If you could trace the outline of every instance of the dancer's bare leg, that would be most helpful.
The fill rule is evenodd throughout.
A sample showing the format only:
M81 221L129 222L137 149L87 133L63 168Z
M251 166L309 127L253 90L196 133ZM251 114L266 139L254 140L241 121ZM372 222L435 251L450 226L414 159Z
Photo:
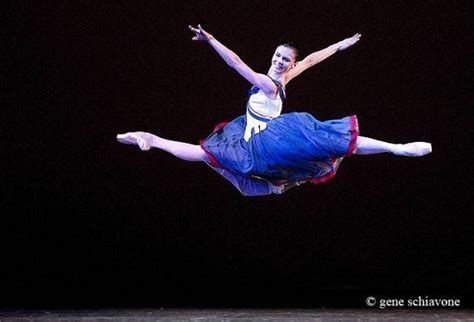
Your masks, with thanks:
M397 155L415 157L423 156L432 152L432 148L430 143L422 142L415 142L404 144L395 144L373 139L368 137L358 136L356 143L356 154L368 154L387 153L391 153Z
M138 145L144 152L152 148L157 148L168 152L181 159L188 161L207 161L208 159L204 150L198 145L197 145L164 139L153 134L145 132L130 132L123 134L117 134L117 140L122 143Z

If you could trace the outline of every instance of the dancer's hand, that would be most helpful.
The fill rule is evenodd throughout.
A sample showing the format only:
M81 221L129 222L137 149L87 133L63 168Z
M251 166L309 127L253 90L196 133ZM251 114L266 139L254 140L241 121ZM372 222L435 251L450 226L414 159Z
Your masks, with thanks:
M349 38L347 38L343 40L338 43L339 45L338 49L339 51L344 50L358 42L360 40L361 34L358 33L353 36Z
M209 41L214 38L212 35L207 32L203 30L200 24L198 24L198 28L197 29L189 25L189 29L193 32L195 33L195 37L192 38L193 41Z

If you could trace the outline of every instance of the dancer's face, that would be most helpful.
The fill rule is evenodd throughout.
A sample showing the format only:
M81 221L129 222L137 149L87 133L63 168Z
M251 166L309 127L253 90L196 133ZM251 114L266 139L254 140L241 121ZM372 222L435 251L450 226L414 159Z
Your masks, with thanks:
M274 71L280 74L287 72L292 68L293 68L296 62L296 54L294 49L284 46L278 46L272 58L272 67Z

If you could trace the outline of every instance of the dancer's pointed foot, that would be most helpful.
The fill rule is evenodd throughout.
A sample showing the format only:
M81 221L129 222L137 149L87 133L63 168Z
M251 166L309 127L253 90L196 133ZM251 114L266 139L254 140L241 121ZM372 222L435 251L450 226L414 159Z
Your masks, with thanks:
M412 142L414 143L402 144L396 144L392 152L393 154L398 155L412 157L418 157L426 155L432 152L432 147L430 143L422 142Z
M117 135L117 139L120 143L138 145L142 151L149 151L152 145L152 139L153 139L151 134L144 132L130 132L123 134L119 134Z

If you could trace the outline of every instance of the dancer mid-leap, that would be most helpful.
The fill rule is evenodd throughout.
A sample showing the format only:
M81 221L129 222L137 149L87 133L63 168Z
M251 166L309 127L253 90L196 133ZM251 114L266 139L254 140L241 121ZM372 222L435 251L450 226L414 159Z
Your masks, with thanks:
M198 25L198 28L188 27L196 35L191 39L209 43L225 62L253 85L249 93L246 105L246 114L238 117L229 123L219 124L208 137L197 145L168 140L147 132L132 132L116 135L119 142L129 144L136 144L143 150L157 148L168 152L183 160L192 161L204 161L227 179L243 194L249 196L281 193L292 187L306 182L317 183L326 181L334 176L343 157L355 154L391 153L397 155L416 157L425 155L431 152L431 143L417 142L405 144L394 144L359 136L357 117L353 115L340 119L321 122L308 113L293 113L281 114L286 84L306 70L332 55L353 45L360 40L361 35L357 34L307 56L302 61L297 61L298 49L294 43L288 42L278 46L273 55L270 68L266 74L256 73L233 52Z

